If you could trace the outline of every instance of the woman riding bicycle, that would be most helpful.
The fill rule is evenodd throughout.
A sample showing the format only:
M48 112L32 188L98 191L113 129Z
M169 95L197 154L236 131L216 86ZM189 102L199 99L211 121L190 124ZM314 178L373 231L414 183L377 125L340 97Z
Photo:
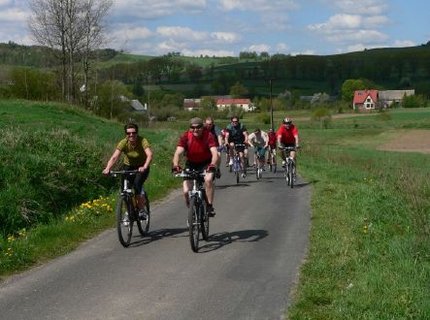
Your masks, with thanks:
M172 164L173 166L172 171L179 174L182 170L179 164L181 155L186 154L186 163L184 167L200 171L206 170L207 174L205 176L205 187L207 198L207 211L210 216L215 216L215 211L213 207L214 193L214 187L213 182L214 178L214 174L216 170L218 161L218 153L215 138L211 132L203 126L203 120L197 117L190 120L190 128L186 132L182 134L179 140L173 157ZM184 180L183 185L183 191L187 206L189 206L188 192L192 188L190 180Z
M143 214L145 206L145 192L143 186L144 183L148 177L150 170L150 166L153 156L150 144L147 139L139 135L138 134L138 125L134 123L129 123L124 126L126 137L117 144L116 148L103 171L103 174L108 175L114 165L118 160L123 152L124 153L123 168L125 170L136 170L139 172L133 177L129 177L130 182L133 184L136 196L137 206L139 209L139 214Z
M268 147L269 138L266 132L262 131L258 128L256 128L253 133L251 133L248 137L248 142L250 146L254 148L254 166L258 167L257 166L257 159L259 159L259 164L262 169L264 167L265 157L265 153Z

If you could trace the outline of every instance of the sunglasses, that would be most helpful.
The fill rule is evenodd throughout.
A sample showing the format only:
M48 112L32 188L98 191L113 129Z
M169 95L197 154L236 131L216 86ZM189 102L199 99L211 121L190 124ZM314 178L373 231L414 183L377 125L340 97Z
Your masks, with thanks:
M131 132L126 132L127 135L134 135L138 133L135 131Z
M201 129L203 126L202 125L198 125L196 126L190 126L190 129L195 130Z

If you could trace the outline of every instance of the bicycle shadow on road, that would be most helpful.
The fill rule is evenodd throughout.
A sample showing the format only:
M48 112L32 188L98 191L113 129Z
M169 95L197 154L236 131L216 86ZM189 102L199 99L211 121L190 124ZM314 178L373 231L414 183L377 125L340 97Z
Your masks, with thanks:
M249 187L249 182L247 183L230 184L220 185L215 185L215 189L225 189L233 187Z
M137 233L137 234L132 237L132 242L129 247L137 247L148 244L155 241L160 240L164 238L171 237L175 237L189 230L186 228L169 228L167 229L162 229L150 231L147 235L143 237Z
M205 245L204 245L199 248L199 252L203 253L208 252L222 248L223 246L232 244L236 242L256 242L261 240L268 236L268 230L256 229L254 230L243 230L231 232L216 233L209 236L209 238Z

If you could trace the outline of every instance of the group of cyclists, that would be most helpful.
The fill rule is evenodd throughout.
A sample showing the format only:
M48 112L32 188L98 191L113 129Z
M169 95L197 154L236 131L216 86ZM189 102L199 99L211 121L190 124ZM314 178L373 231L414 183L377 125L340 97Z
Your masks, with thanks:
M248 147L253 148L255 154L254 159L254 166L257 158L265 164L266 160L266 152L269 156L267 162L276 159L276 147L281 150L282 165L284 166L286 158L285 147L294 147L289 156L294 160L296 156L295 151L299 146L299 136L297 128L289 117L284 118L276 132L271 128L266 132L258 128L249 134L247 128L242 124L237 116L233 116L229 125L222 129L215 124L212 117L208 117L204 120L195 116L189 122L189 129L182 133L178 141L172 160L172 173L181 173L183 169L180 164L183 157L185 159L184 168L206 172L204 183L206 194L207 211L210 216L215 216L214 201L214 180L221 177L220 169L222 152L226 152L226 166L232 165L232 160L235 152L239 153L243 177L245 177L248 164ZM138 126L134 123L129 123L124 126L125 137L117 145L115 150L103 170L103 174L107 176L123 152L124 156L124 169L138 171L132 182L137 196L137 205L139 209L145 209L145 191L143 185L149 175L150 167L153 156L151 146L147 139L138 134ZM190 180L183 180L183 192L186 205L189 206L188 191L192 188ZM145 210L140 210L142 216Z

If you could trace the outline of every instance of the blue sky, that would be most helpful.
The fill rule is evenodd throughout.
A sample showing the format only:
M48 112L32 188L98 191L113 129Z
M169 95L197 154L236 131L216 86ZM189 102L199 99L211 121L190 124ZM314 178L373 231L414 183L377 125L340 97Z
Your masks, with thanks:
M430 1L423 0L234 0L114 0L114 4L107 20L108 31L107 47L132 53L158 56L171 52L179 52L183 55L192 56L206 55L213 56L238 56L240 52L245 51L291 54L310 54L325 55L349 52L372 48L413 46L427 43L430 39ZM27 0L0 0L0 42L12 41L19 44L34 44L28 31L27 22L30 13Z

